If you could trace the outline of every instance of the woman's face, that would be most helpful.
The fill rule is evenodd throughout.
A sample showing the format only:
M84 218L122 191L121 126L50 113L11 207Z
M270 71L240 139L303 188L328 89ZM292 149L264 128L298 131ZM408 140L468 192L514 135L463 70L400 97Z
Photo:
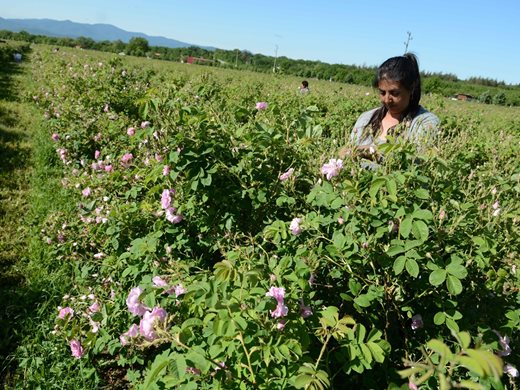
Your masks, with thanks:
M391 81L383 79L378 84L379 95L381 103L387 107L389 112L393 115L401 115L407 108L409 104L410 100L410 92L402 86L399 82L395 81Z

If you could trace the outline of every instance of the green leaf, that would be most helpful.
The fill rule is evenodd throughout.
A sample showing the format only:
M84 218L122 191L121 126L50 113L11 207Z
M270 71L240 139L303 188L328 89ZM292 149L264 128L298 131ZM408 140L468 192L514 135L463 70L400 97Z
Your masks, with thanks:
M394 246L390 246L386 253L387 253L388 256L393 257L396 255L404 252L404 248L402 246L398 245L392 245Z
M397 186L395 180L391 179L387 179L386 185L389 195L389 199L390 197L392 201L397 201Z
M473 390L486 390L486 387L478 383L468 380L463 380L459 382L459 387L468 389Z
M502 360L491 352L484 350L480 350L468 349L466 352L468 356L474 359L483 370L485 376L489 376L498 379L502 375L503 371L503 364Z
M449 292L453 295L457 295L461 293L462 291L462 284L460 280L456 277L452 275L448 275L446 280L446 284Z
M435 315L433 320L435 325L440 325L444 323L446 318L446 314L443 312L437 312Z
M365 344L360 344L361 350L362 351L365 362L369 365L372 363L373 359L371 351L369 347Z
M210 186L212 182L212 177L213 176L210 175L206 176L207 177L201 179L201 184L204 186Z
M400 224L399 229L399 233L403 238L407 238L410 233L412 226L412 222L413 220L411 216L406 216Z
M469 346L471 342L471 337L469 333L467 332L459 332L457 335L463 349L467 349Z
M450 351L448 346L441 341L436 339L431 340L427 342L427 347L432 350L436 352L440 355L448 359L452 356L451 351Z
M399 275L403 270L405 266L406 262L406 257L404 256L399 256L394 262L393 267L394 273L397 275Z
M416 260L414 259L408 258L406 262L406 269L409 274L413 277L415 278L418 276L419 272L419 266Z
M451 275L459 279L464 279L467 275L467 270L465 266L461 264L451 262L446 268L446 271Z
M427 221L433 219L433 215L431 211L430 210L422 209L418 209L413 212L412 217L415 219L419 219Z
M338 209L343 206L344 203L342 198L338 197L337 198L333 200L330 206L330 208L334 210Z
M333 242L335 246L336 247L340 250L342 250L346 242L346 237L341 233L337 231L336 231L333 236Z
M421 220L417 220L413 222L412 227L412 232L413 234L418 240L425 241L428 239L429 233L428 226Z
M370 342L366 343L367 346L370 350L376 362L381 363L383 362L385 358L385 354L383 349L376 343L374 342Z
M300 374L296 379L294 384L296 388L302 389L306 388L309 384L313 382L313 378L311 375L305 374Z
M451 331L455 332L459 332L460 331L459 327L457 323L454 319L447 317L445 323L446 321L446 325Z
M425 200L429 199L429 192L425 189L420 188L420 189L415 190L414 193L419 199L421 199Z
M366 294L362 294L354 299L354 302L361 307L369 307L371 303L371 301L370 297Z
M369 194L373 202L374 201L377 195L377 194L382 186L385 184L386 180L383 178L375 178L372 182L369 190Z
M205 373L211 368L210 363L202 354L194 350L190 350L186 355L186 359L192 362L195 367L199 369L203 372Z
M476 359L474 359L468 356L459 356L458 359L459 363L466 368L476 374L480 377L484 377L484 370Z
M144 379L143 388L146 389L150 388L152 385L156 383L157 379L165 369L167 366L173 359L169 354L170 351L166 351L160 355L156 356L156 357L149 370L147 370L146 375Z
M423 243L421 240L407 240L405 243L405 251L409 251L411 249L415 248L419 246Z
M445 281L447 275L447 271L443 269L437 269L432 272L429 277L429 281L431 285L436 286L440 285L441 284Z
M376 342L376 341L381 339L382 333L381 331L376 328L372 328L367 337L367 342Z

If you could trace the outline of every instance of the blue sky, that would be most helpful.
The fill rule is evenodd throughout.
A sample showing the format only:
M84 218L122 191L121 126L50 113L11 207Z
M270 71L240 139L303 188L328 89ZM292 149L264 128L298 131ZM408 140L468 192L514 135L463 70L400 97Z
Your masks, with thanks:
M73 0L0 0L0 16L6 18L47 18L88 23L103 23L112 24L125 30L163 36L186 42L225 49L241 49L275 56L276 46L278 55L334 63L362 65L378 65L388 58L403 53L408 30L413 35L408 48L418 55L421 69L425 71L451 73L463 79L473 76L481 76L520 85L520 0L425 0L403 1L367 0L265 0L261 1L247 0Z

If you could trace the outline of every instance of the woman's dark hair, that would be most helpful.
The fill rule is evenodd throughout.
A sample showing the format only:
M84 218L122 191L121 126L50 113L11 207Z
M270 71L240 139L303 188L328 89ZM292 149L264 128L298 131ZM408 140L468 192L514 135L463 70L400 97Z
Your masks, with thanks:
M413 118L419 109L419 104L421 96L421 83L417 57L411 53L403 54L405 55L390 58L381 64L377 70L373 85L376 89L379 85L380 81L384 80L398 82L406 89L410 92L410 101L408 106L401 119L401 121L405 118ZM381 122L387 112L387 108L383 105L373 115L369 123L373 133L377 132L381 125Z
M307 80L303 80L302 82L302 86L306 88L308 87L308 81Z

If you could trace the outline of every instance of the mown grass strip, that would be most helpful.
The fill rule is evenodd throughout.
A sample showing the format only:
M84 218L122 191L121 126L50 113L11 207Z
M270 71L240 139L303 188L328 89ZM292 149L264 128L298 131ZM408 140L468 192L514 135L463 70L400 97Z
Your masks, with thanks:
M45 220L62 208L67 206L66 195L61 186L59 171L53 168L56 153L42 126L42 113L26 98L32 89L30 60L25 50L23 64L12 63L10 56L4 52L0 62L0 253L0 293L5 303L0 310L0 381L4 388L24 388L38 378L37 372L44 374L45 354L37 345L43 345L51 330L45 325L52 322L47 320L53 315L57 303L70 284L70 275L67 271L53 266L52 255L41 237L40 230ZM22 48L5 47L0 50L11 52Z

